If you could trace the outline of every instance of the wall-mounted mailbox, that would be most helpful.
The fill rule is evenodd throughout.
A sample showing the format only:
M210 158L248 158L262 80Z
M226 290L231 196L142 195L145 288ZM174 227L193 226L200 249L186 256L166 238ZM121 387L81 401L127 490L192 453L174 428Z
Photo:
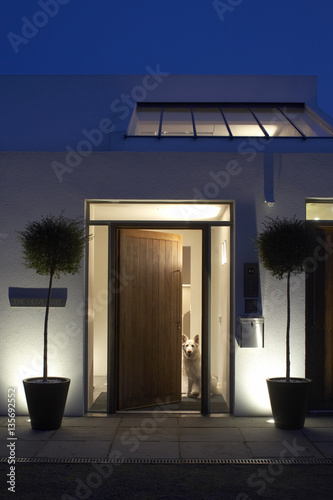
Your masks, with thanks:
M239 319L240 325L239 323L238 334L237 339L240 347L247 348L264 348L264 317L240 317Z

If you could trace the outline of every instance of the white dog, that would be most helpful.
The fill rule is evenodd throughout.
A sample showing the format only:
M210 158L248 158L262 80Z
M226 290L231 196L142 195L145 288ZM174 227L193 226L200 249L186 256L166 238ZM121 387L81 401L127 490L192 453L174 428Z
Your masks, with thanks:
M199 335L197 334L193 339L189 339L185 334L182 334L183 363L185 374L188 378L188 384L187 397L192 397L196 395L200 398L201 396L201 355L199 347ZM220 395L221 393L217 386L217 379L211 374L211 393L214 395ZM191 390L195 386L196 391Z

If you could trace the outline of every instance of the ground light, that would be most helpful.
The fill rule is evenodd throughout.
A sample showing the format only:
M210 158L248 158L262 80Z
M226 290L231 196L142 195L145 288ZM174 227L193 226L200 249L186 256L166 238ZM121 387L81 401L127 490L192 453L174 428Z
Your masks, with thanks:
M268 423L272 423L271 424L275 423L275 420L273 419L269 419L265 421Z

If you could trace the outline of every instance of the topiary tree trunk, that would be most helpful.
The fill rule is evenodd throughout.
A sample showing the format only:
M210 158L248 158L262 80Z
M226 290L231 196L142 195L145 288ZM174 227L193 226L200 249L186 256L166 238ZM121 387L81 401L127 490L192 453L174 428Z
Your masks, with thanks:
M288 271L287 276L287 314L286 335L286 379L288 383L290 380L290 274Z
M83 255L85 243L91 238L86 233L84 222L80 219L71 219L64 217L62 213L59 217L50 215L41 219L42 220L28 223L24 231L19 232L19 239L22 245L25 265L29 268L34 269L38 274L48 276L49 281L44 323L43 377L43 381L47 382L48 374L48 358L47 354L48 346L48 323L53 281L54 278L60 278L60 274L70 274L74 275L78 272Z
M46 306L44 324L44 341L43 364L43 378L44 382L47 381L48 371L48 359L47 355L48 349L48 322L49 312L51 297L52 289L52 285L54 273L52 272L50 273L49 282L48 293Z

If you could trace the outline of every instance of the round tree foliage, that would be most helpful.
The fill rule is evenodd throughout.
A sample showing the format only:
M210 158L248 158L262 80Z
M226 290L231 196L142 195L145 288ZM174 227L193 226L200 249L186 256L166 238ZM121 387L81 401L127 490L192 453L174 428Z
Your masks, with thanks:
M19 238L22 245L25 265L29 268L35 269L36 272L41 275L53 275L58 278L63 274L74 274L79 270L85 243L89 238L85 233L84 225L82 220L65 218L63 215L57 216L49 215L42 218L38 221L29 222L26 226L24 231L19 232Z
M281 279L289 275L302 273L306 267L307 259L313 255L314 244L315 240L314 234L306 222L294 218L290 219L278 217L274 219L269 217L263 224L265 229L258 237L256 242L259 258L265 267L274 276Z

